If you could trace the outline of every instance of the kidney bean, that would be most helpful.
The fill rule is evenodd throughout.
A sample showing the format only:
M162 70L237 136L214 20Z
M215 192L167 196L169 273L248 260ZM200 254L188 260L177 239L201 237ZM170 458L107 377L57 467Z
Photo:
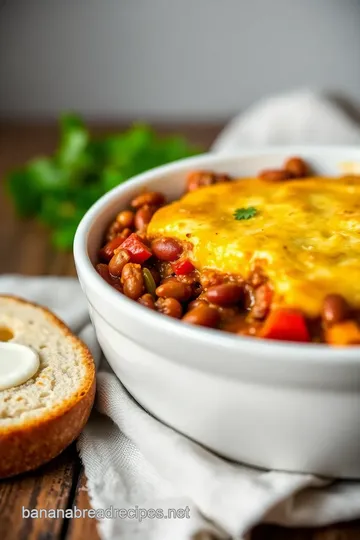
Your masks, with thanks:
M123 289L121 284L118 278L113 277L110 275L108 265L101 263L99 263L96 267L97 272L98 272L105 281L119 292L123 293Z
M292 176L290 172L283 169L272 169L274 170L267 169L269 170L264 170L259 173L259 178L265 181L272 182L280 182L291 178Z
M122 271L126 263L130 261L131 257L128 251L120 247L114 250L114 254L109 263L109 271L112 277L117 277L121 276Z
M156 308L159 312L174 318L180 319L182 315L182 307L180 303L176 298L169 297L167 298L160 298L155 302Z
M160 260L170 262L175 260L179 258L183 250L181 244L176 240L172 238L164 237L153 240L151 247L154 255Z
M123 285L123 290L125 295L132 299L137 300L144 292L144 282L142 273L142 269L140 264L132 263L126 263L122 271L121 277L121 281Z
M206 297L210 302L220 306L227 306L231 305L236 304L243 298L244 291L242 286L235 283L225 283L216 285L209 288L206 293Z
M337 294L330 294L325 297L322 308L322 317L324 321L328 324L333 324L341 322L349 318L350 316L350 308L347 302L341 295Z
M100 263L96 265L96 270L103 279L109 283L111 283L111 277L109 273L109 269L107 264L101 263Z
M287 160L284 165L284 169L288 172L290 173L293 178L303 178L309 176L309 168L306 162L302 159L298 157L292 157Z
M220 315L216 308L210 306L204 305L200 305L195 308L187 312L182 319L183 321L191 324L203 326L212 328L216 327L220 319Z
M148 225L150 222L152 217L156 210L156 207L147 205L145 205L140 208L136 211L134 223L137 230L145 230Z
M258 319L263 319L267 314L270 308L273 294L272 290L268 284L264 284L256 288L254 292L254 302L251 310L251 314L253 318Z
M123 228L132 228L134 223L134 214L132 211L128 210L124 210L117 215L116 219L116 223L117 223Z
M180 302L184 302L188 300L191 294L191 288L186 284L179 281L174 278L170 278L166 280L156 288L156 296L167 298L171 297L176 299L180 301Z
M188 174L186 185L186 191L189 192L194 191L202 187L224 182L228 182L232 180L231 176L224 174L219 174L208 171L194 171Z
M165 201L165 198L163 194L159 192L145 192L135 197L131 202L132 207L137 209L145 205L160 207Z
M139 303L146 307L150 309L155 310L155 303L153 298L151 294L147 293L143 295L138 299L138 301Z

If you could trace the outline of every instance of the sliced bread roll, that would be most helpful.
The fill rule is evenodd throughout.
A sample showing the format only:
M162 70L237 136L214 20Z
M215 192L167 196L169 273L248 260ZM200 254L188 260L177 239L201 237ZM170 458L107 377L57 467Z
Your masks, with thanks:
M89 416L94 399L95 389L95 369L92 357L86 346L54 315L44 308L15 297L0 296L0 339L29 346L39 354L40 366L34 376L22 384L0 391L0 478L10 476L33 469L50 460L62 451L79 435Z

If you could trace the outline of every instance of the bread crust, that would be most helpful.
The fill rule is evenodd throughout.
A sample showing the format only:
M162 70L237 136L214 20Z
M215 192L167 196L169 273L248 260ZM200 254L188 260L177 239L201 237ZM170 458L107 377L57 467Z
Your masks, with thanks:
M0 478L4 478L34 469L47 462L59 454L79 435L86 423L90 414L94 400L96 387L95 366L91 353L85 344L71 332L69 328L49 310L35 303L27 301L16 296L0 295L0 299L4 299L14 302L28 305L41 310L50 321L60 329L66 339L70 339L73 345L80 353L86 373L78 390L71 397L41 416L14 426L8 425L0 428Z

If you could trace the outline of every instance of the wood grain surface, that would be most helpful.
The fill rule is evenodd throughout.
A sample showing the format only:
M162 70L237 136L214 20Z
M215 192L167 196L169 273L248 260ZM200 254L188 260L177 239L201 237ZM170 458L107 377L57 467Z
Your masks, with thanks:
M95 520L90 518L70 519L65 518L51 519L43 517L36 519L23 518L23 509L67 509L75 507L85 509L91 508L86 485L86 481L74 444L59 457L37 471L12 479L0 481L0 540L99 540ZM16 273L28 275L75 275L72 253L62 254L54 252L50 245L48 231L34 221L20 221L15 215L3 188L3 179L6 171L23 163L28 159L51 152L55 148L57 137L55 124L3 123L0 128L0 273ZM288 529L272 526L261 526L256 528L252 535L252 540L360 540L360 521L317 529ZM169 133L183 133L190 141L207 148L221 128L221 125L176 125L156 125L160 132ZM104 124L92 127L95 133L101 133L123 129L127 124ZM198 540L210 540L209 535L199 535Z

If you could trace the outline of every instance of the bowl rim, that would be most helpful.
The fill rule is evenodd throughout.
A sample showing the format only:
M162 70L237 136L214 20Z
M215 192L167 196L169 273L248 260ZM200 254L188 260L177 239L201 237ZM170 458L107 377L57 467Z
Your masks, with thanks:
M250 148L243 147L235 152L205 153L173 162L150 170L135 176L111 190L95 202L83 217L76 231L73 250L75 263L86 283L91 280L104 300L113 305L117 305L118 309L132 315L135 319L141 319L143 323L149 327L158 327L160 322L164 330L181 339L185 339L198 345L203 345L250 354L269 358L275 361L291 356L292 361L307 362L311 356L311 361L319 364L345 362L349 364L360 364L359 347L332 347L326 344L289 342L261 339L256 337L238 336L214 329L192 326L150 310L119 293L108 284L96 271L88 255L88 238L90 230L105 208L118 197L141 187L165 174L180 173L192 166L199 167L218 165L223 161L234 160L241 158L282 153L289 155L312 155L320 158L333 153L347 153L344 162L353 159L360 162L360 148L352 145L287 145Z

